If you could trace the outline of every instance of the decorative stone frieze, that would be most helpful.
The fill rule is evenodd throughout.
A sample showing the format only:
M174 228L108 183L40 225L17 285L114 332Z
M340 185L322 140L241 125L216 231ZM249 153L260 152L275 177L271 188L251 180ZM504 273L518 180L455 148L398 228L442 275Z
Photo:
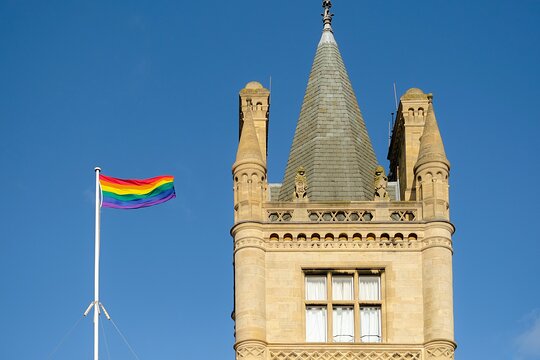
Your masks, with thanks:
M455 344L445 341L437 341L426 345L426 349L425 352L426 356L426 360L453 360L455 351Z
M265 248L265 243L263 240L254 238L246 238L235 241L234 246L234 250L236 251L242 248L249 247L255 247L263 249Z
M266 223L298 222L321 223L355 223L378 222L418 222L422 221L420 204L400 202L383 202L373 202L369 204L354 204L330 206L321 204L300 204L303 205L294 209L290 204L282 203L274 203L266 208Z
M268 210L267 212L268 216L268 218L267 216L269 222L290 222L293 218L293 214L294 210Z
M291 249L314 250L342 249L351 250L364 250L368 249L379 250L383 249L402 250L418 250L422 248L421 242L415 241L398 241L394 242L390 241L342 241L336 240L328 242L324 240L318 241L304 240L302 241L287 241L289 242L268 241L265 245L267 249Z
M236 351L236 360L266 360L266 350L265 346L258 344L246 344L238 347Z
M377 236L371 233L366 235L362 235L357 233L353 235L343 233L339 234L327 234L324 236L317 234L306 235L301 233L294 236L288 233L284 235L280 235L273 233L264 240L249 237L236 240L234 246L235 251L245 247L255 247L267 250L289 249L314 250L336 249L357 250L422 250L432 247L444 247L452 250L452 243L450 239L442 237L432 237L419 240L417 234L411 233L404 237L401 233L397 233L390 237L387 233Z
M445 247L451 250L452 250L452 242L450 239L442 237L429 237L431 238L427 238L423 239L424 246L422 247L425 249L432 247Z
M270 360L422 360L420 351L365 351L361 350L355 351L333 351L316 350L312 351L270 351Z
M308 210L308 216L311 221L316 222L366 222L370 221L374 218L373 214L374 210Z
M390 220L394 221L405 222L417 221L417 211L415 210L401 209L397 209L395 210L390 210Z

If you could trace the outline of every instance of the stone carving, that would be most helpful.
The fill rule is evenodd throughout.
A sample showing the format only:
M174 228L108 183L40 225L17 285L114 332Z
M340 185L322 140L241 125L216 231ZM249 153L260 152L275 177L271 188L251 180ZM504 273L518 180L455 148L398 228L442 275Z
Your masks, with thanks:
M307 200L307 190L308 186L307 182L307 178L305 174L305 170L302 166L297 169L297 173L295 177L295 189L293 198L297 200Z
M282 211L277 210L273 211L268 211L268 220L271 222L290 222L293 218L293 214L294 210L284 210Z
M237 349L236 354L236 359L238 360L242 359L243 360L262 360L266 358L265 353L265 347L261 345L246 345L248 346L243 346Z
M383 241L377 240L373 241L363 240L359 241L349 240L344 241L340 240L327 241L325 240L314 241L309 238L305 240L301 240L293 239L292 241L274 240L267 241L264 246L265 250L282 249L297 249L319 251L329 249L343 249L348 251L361 250L363 251L368 250L379 251L382 249L391 249L395 251L401 250L405 251L420 250L424 247L421 242L408 240L396 241ZM247 246L242 243L235 243L235 250L242 246Z
M399 232L392 237L382 238L384 237L372 238L358 234L350 235L352 234L330 234L330 237L322 237L318 234L314 234L309 237L302 233L294 237L289 234L290 238L286 239L285 235L273 234L266 238L263 244L253 244L252 238L235 242L235 250L247 246L254 246L263 248L267 251L286 249L301 249L307 251L318 251L330 249L341 249L349 251L379 251L382 249L391 249L394 251L413 251L420 250L428 246L437 246L431 243L426 243L422 241L418 241L416 234L412 233L406 238ZM250 243L245 242L250 240Z
M443 247L447 248L452 251L453 251L452 246L452 242L450 239L439 237L433 237L429 238L423 239L423 249L425 249L433 247Z
M308 210L308 214L310 221L317 222L354 222L358 221L363 222L368 222L372 220L374 216L373 217L374 210L359 210L355 211L341 210L334 211L330 210Z
M379 251L382 249L390 249L394 251L403 250L403 251L420 250L422 249L422 244L416 241L410 241L406 240L394 243L390 241L355 241L320 241L316 242L312 241L271 241L265 244L265 249L268 251L276 249L299 249L307 251L318 251L332 249L340 249L350 251L364 251L368 250ZM240 247L241 243L234 248Z
M405 210L397 209L395 210L390 210L390 219L393 221L406 222L415 221L417 217L416 215L416 211L414 210Z
M383 167L379 165L375 171L374 184L375 192L374 201L389 201L390 199L387 191L387 187L388 179L386 175Z
M426 349L427 359L430 360L453 360L454 358L454 350L452 347L444 346L440 346L438 347L434 347L428 348Z
M265 249L265 245L264 241L260 239L250 238L246 238L244 239L240 239L235 241L234 246L234 251L236 251L242 248L250 247L253 248Z
M270 353L270 360L420 360L421 356L419 351L340 351L276 351Z
M368 222L380 220L384 221L403 222L417 222L422 220L417 208L408 207L394 208L388 208L388 212L386 215L382 210L377 213L376 208L339 208L335 209L323 208L305 208L305 217L301 213L302 209L281 208L271 207L266 208L266 213L267 221L271 223L276 222L303 222L307 221L312 222L326 223L339 222Z

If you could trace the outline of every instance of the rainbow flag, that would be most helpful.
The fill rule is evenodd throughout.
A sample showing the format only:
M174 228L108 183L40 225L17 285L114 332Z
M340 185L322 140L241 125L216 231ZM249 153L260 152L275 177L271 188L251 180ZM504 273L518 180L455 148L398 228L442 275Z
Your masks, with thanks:
M102 207L122 209L134 209L152 206L165 202L176 197L173 181L174 177L168 175L139 180L133 179L120 179L99 174L99 179L102 192Z

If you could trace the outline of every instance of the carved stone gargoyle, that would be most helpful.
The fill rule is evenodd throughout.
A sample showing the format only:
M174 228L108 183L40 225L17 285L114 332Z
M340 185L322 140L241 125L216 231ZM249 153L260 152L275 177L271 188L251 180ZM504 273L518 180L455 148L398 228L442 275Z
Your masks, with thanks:
M305 173L305 169L303 167L299 167L295 176L295 188L293 196L293 200L298 201L305 201L308 199L307 196L307 191L308 187L307 178Z
M389 201L390 199L387 191L387 187L388 179L386 175L383 167L379 165L375 170L374 183L375 192L374 193L374 201Z

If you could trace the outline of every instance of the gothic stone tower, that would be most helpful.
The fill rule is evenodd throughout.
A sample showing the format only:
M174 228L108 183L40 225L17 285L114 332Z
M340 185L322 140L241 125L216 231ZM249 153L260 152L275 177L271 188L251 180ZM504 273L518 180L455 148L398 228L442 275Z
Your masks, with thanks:
M282 184L268 184L266 163L269 104L269 91L257 82L250 82L240 92L240 138L233 170L234 192L234 224L231 233L234 240L235 320L235 347L237 360L445 360L454 358L452 279L452 235L455 229L449 219L448 179L450 166L445 154L430 95L418 89L409 89L401 98L388 156L390 163L389 176L378 166L366 127L331 28L330 1L326 0L323 32L316 53Z

